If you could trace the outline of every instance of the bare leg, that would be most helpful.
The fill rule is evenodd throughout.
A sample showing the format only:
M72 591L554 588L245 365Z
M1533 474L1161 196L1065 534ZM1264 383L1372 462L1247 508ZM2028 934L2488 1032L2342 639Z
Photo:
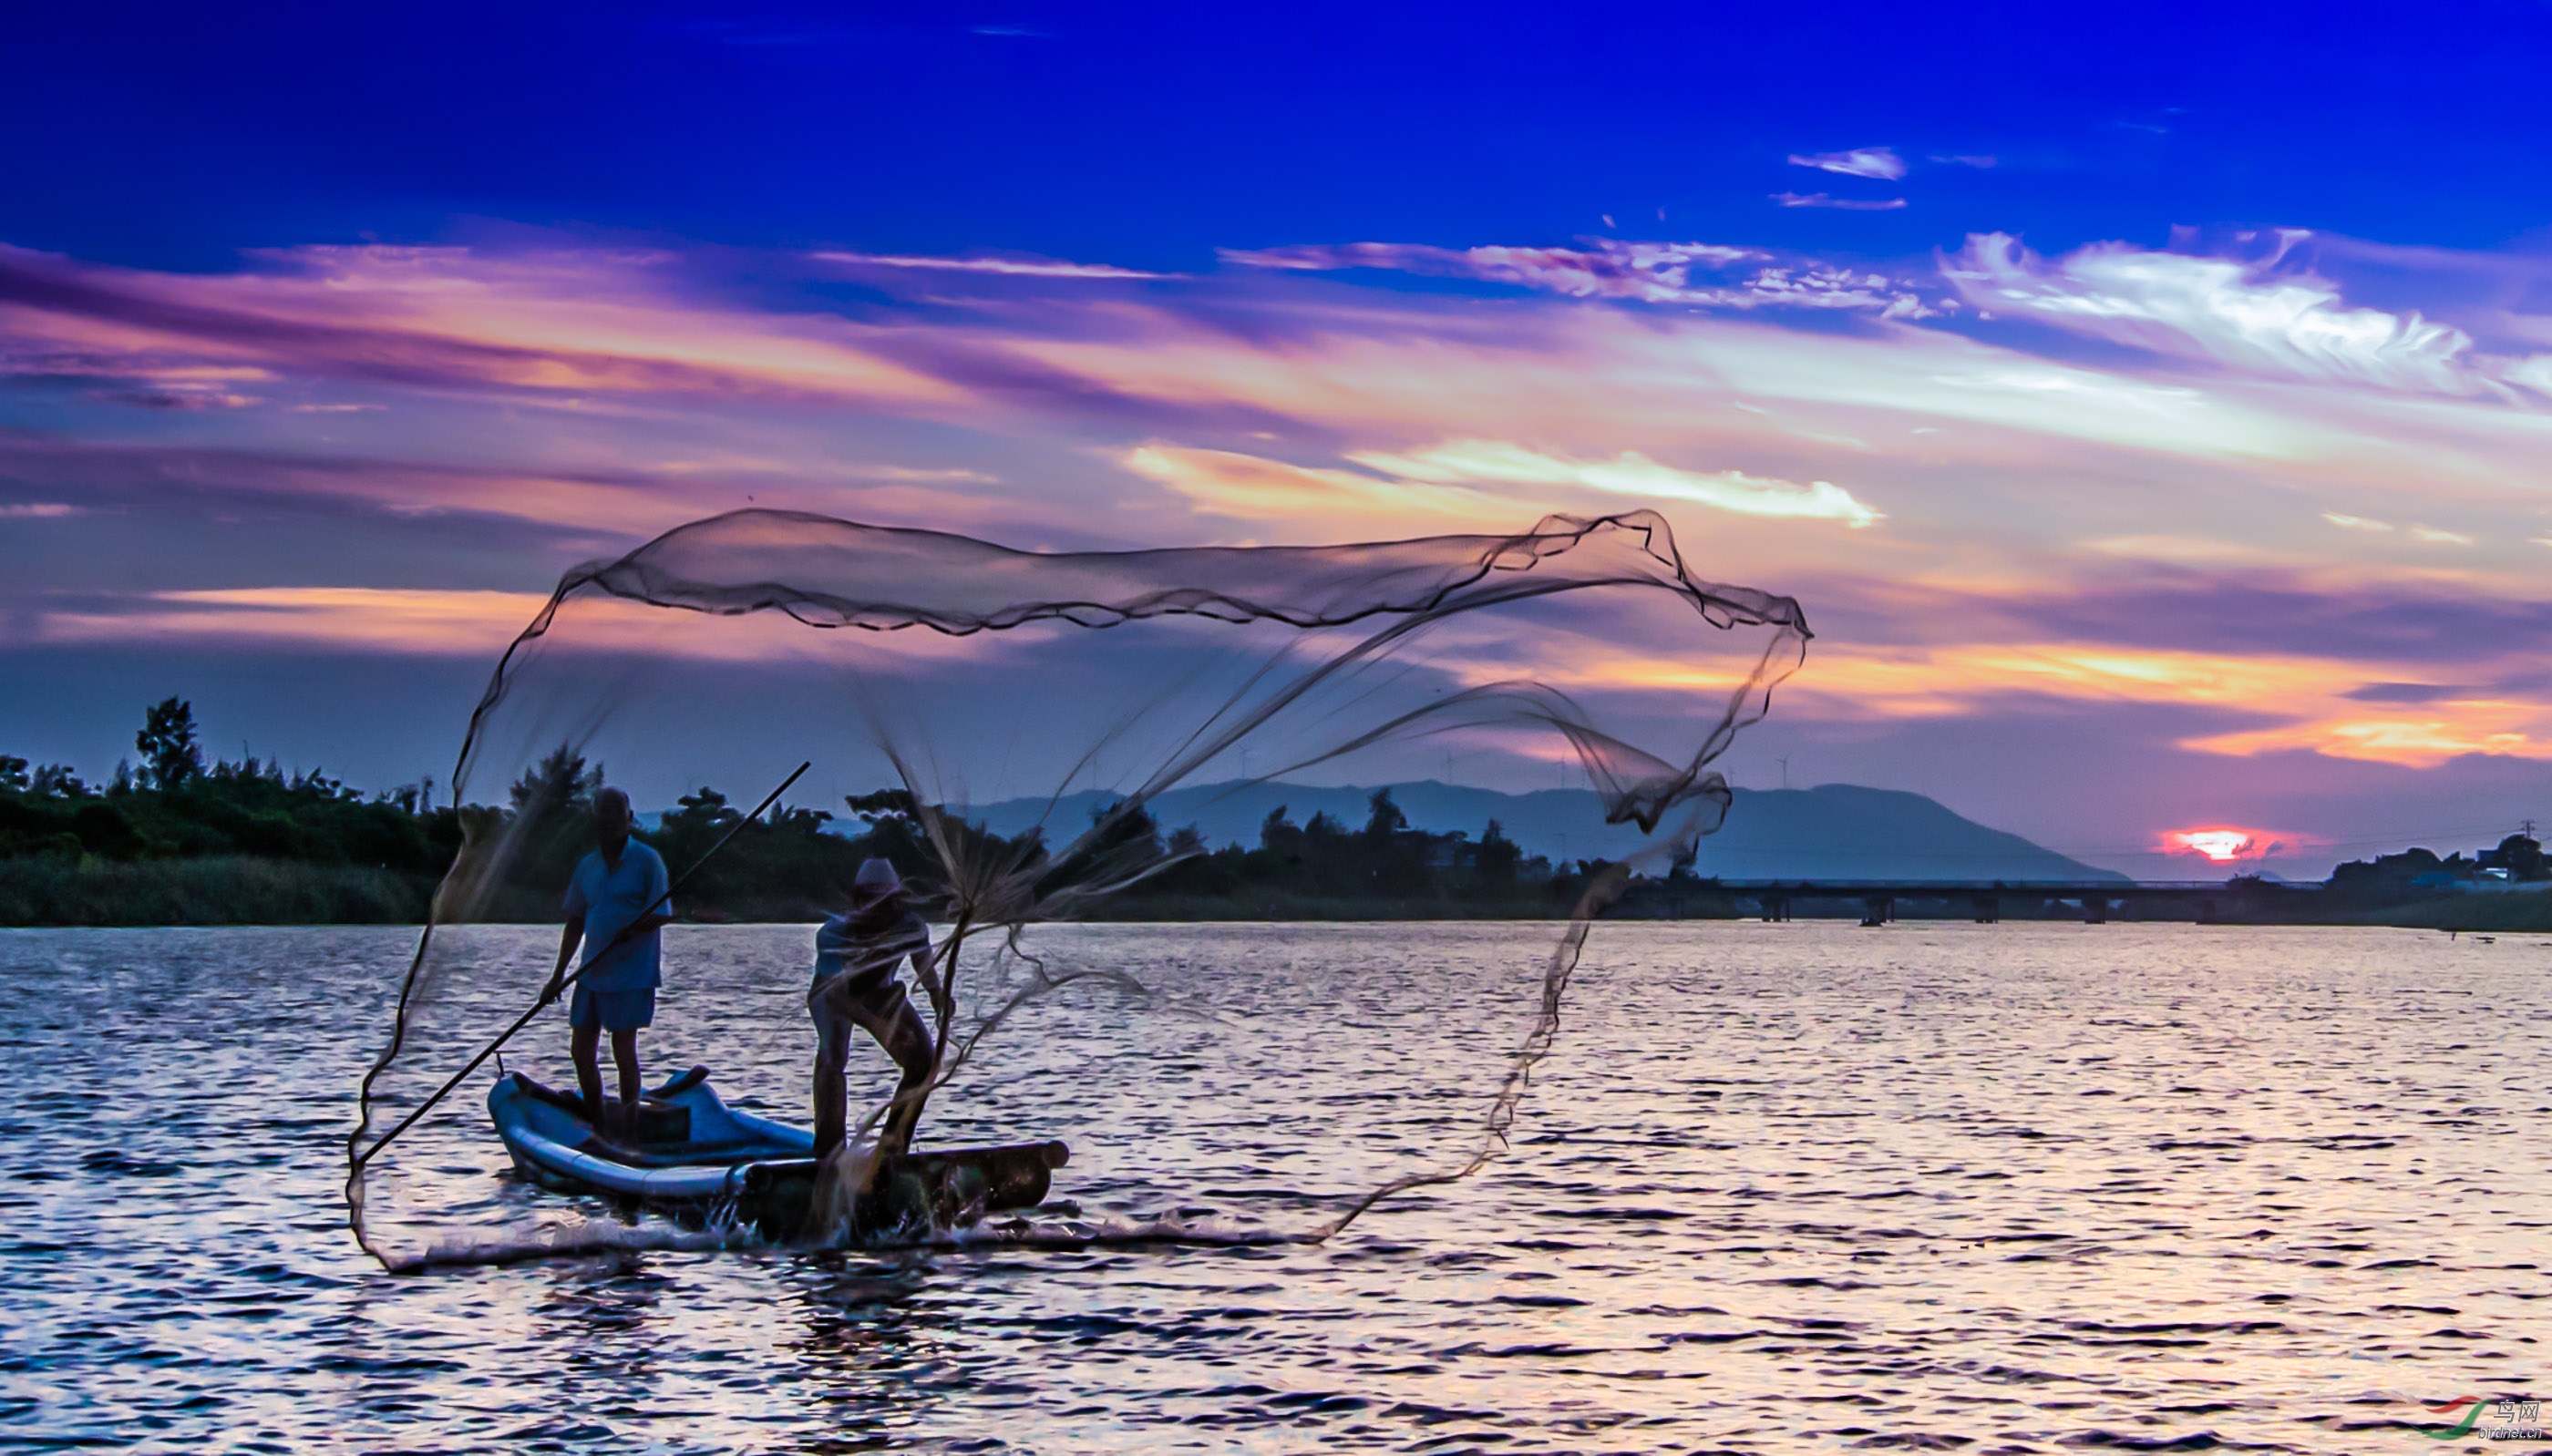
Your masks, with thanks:
M839 1038L821 1038L814 1066L812 1090L814 1125L814 1156L820 1161L846 1140L847 1098L845 1080L846 1048L839 1045Z
M638 1131L638 1107L643 1093L638 1046L638 1029L631 1028L610 1032L614 1060L618 1073L621 1111L626 1133L634 1142Z
M933 1044L929 1031L907 1000L902 1004L901 1012L885 1025L868 1028L903 1071L895 1100L880 1132L879 1151L883 1157L899 1156L906 1151L921 1113L932 1070Z
M604 1132L605 1109L597 1057L599 1034L596 1026L579 1026L572 1029L572 1054L580 1091L596 1131Z
M895 1101L886 1118L880 1135L879 1148L882 1156L891 1157L905 1154L922 1110L925 1089L930 1074L925 1063L917 1068L907 1068L900 1081Z
M886 1008L843 995L828 1002L829 1024L820 1018L813 1093L816 1155L819 1159L846 1139L847 1099L843 1078L848 1058L846 1023L858 1026L888 1052L902 1070L897 1096L883 1123L877 1148L882 1160L905 1152L921 1112L932 1071L934 1044L927 1026L907 999L899 993Z

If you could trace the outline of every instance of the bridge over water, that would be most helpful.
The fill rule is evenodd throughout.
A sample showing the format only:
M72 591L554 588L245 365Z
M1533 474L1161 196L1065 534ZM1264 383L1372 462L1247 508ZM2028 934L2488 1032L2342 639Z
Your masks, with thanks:
M2233 899L2262 893L2316 893L2320 886L2284 884L2263 885L2256 882L2188 881L1931 881L1846 879L1804 880L1702 880L1681 887L1754 903L1764 921L1788 921L1799 901L1860 902L1864 910L1862 923L1874 925L1894 920L1899 901L1940 902L1967 908L1980 924L1998 921L2006 905L2076 905L2086 923L2101 923L2130 903L2183 907L2190 919L2213 921ZM1675 891L1651 881L1647 896L1672 898Z

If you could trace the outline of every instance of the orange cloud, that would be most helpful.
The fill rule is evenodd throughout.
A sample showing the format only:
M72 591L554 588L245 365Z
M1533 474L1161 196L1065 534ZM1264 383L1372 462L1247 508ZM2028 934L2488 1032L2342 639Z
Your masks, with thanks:
M2470 753L2552 760L2552 705L2479 701L2428 703L2416 715L2381 716L2343 712L2309 722L2186 741L2184 746L2204 751L2245 756L2301 748L2340 758L2362 759L2424 768Z
M2552 759L2552 703L2452 696L2419 703L2408 712L2379 711L2349 695L2377 673L2416 681L2416 665L2381 665L2308 658L2123 649L2079 642L1984 643L1889 647L1861 645L1827 636L1812 645L1806 665L1780 690L1793 713L1861 721L1982 715L2016 694L2077 701L2198 706L2249 713L2276 721L2272 727L2181 740L2183 749L2239 757L2301 749L2329 757L2426 767L2473 752ZM1730 691L1744 679L1744 665L1735 657L1660 656L1631 642L1555 630L1528 642L1534 676L1576 691ZM1457 655L1467 681L1479 682L1512 676L1518 665L1508 658Z
M149 642L269 642L425 656L496 656L547 601L542 594L479 590L432 590L333 587L261 587L152 593L115 612L52 611L41 617L37 640L54 643Z
M169 275L86 265L12 249L0 249L0 268L44 280L0 308L0 332L23 349L46 348L93 357L176 355L273 373L346 375L433 387L497 387L545 392L818 396L888 408L939 412L965 404L972 392L892 361L873 346L889 332L821 314L791 317L679 297L667 272L672 256L627 253L492 256L459 248L304 248L266 256L279 269L257 274Z
M1131 472L1162 484L1214 515L1254 522L1321 523L1320 540L1333 536L1339 519L1353 519L1380 529L1445 530L1503 520L1517 514L1516 506L1472 490L1442 485L1413 485L1350 470L1303 467L1234 452L1187 448L1155 442L1125 453L1119 461Z
M2269 727L2183 740L2182 748L2236 757L2301 749L2332 757L2427 767L2459 755L2485 753L2552 760L2552 704L2474 696L2423 702L2408 711L2378 711L2346 694L2366 680L2367 665L2295 658L2129 650L2065 642L1875 648L1822 639L1781 695L1809 715L1876 720L1981 714L2015 693L2074 700L2205 705L2278 719ZM63 643L206 641L277 643L417 655L494 656L534 616L545 598L530 593L329 587L266 587L151 593L112 611L52 611L39 618L37 640ZM1758 644L1748 634L1732 635L1722 652L1660 654L1638 646L1636 624L1625 617L1612 638L1547 623L1518 632L1494 623L1439 632L1433 661L1469 684L1528 675L1567 690L1716 696L1743 684ZM567 607L554 641L562 649L730 661L808 660L844 667L927 658L978 658L1013 649L1011 644L929 637L881 644L863 634L819 633L781 617L704 620L606 598L588 598ZM1281 488L1329 489L1316 476L1308 486L1277 475ZM1242 456L1244 483L1265 463Z
M374 588L322 586L163 591L130 598L113 611L59 610L41 614L35 640L58 644L174 643L293 646L414 656L464 656L493 662L547 604L547 595L504 591ZM945 660L985 661L1036 651L1032 632L959 638L922 630L890 634L816 629L778 611L714 617L589 593L564 603L536 652L643 656L703 662L808 662L846 670Z

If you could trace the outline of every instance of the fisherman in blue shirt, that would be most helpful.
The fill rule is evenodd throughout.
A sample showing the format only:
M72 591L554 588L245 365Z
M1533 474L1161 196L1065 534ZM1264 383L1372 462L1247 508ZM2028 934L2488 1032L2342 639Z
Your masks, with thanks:
M568 968L582 944L591 962L577 982L571 1006L572 1050L581 1092L598 1132L609 1132L597 1059L599 1032L608 1030L619 1078L620 1107L632 1126L641 1092L638 1031L652 1023L656 988L661 983L659 929L673 919L670 905L660 903L670 887L666 867L655 849L630 839L633 818L627 794L616 788L602 788L592 798L597 847L578 863L564 899L566 921L556 966L543 997L544 1003L558 996Z

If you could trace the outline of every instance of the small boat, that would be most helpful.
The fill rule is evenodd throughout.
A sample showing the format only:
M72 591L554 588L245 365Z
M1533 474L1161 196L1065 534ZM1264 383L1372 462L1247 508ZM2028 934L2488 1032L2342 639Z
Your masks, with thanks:
M584 1098L549 1088L518 1072L501 1076L488 1094L488 1110L520 1173L546 1186L602 1193L697 1217L730 1217L775 1240L795 1239L803 1231L814 1190L816 1169L811 1132L728 1107L708 1085L708 1069L696 1066L642 1096L634 1132L608 1139L597 1132ZM927 1150L891 1159L853 1208L854 1235L874 1238L925 1228L962 1228L989 1212L1034 1207L1047 1195L1051 1171L1069 1161L1065 1143Z

